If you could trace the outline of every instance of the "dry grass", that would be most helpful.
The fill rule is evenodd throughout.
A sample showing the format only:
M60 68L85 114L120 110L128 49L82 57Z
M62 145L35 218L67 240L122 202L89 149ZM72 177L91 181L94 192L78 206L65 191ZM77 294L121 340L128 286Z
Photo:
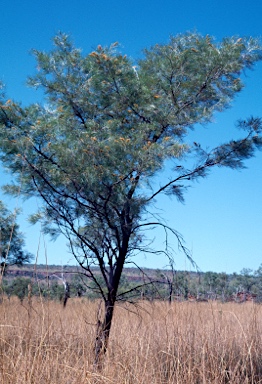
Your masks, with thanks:
M262 383L262 307L251 303L242 304L196 303L175 303L170 306L165 303L141 303L140 308L120 306L116 310L109 349L102 372L96 372L93 366L93 346L95 335L95 322L98 303L80 299L70 299L66 310L55 302L44 302L33 300L32 308L25 302L23 307L16 299L6 300L0 305L0 370L1 384L56 384L113 383L117 384L206 383Z

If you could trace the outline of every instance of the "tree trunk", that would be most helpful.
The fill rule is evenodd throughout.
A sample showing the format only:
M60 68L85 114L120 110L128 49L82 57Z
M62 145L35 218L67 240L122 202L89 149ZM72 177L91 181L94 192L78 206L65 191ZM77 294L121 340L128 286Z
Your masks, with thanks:
M172 303L173 287L173 285L172 280L171 282L168 278L169 293L169 295L168 299L170 306Z
M103 322L98 319L97 326L97 330L95 346L95 360L94 364L99 370L102 366L103 358L107 350L110 333L112 322L114 309L116 301L118 289L127 253L129 240L130 236L130 230L127 234L123 229L124 236L122 246L120 250L117 262L115 269L111 266L111 271L110 276L107 287L107 298L104 302L105 306L104 318Z
M94 363L97 368L100 369L102 365L102 361L105 354L107 350L112 321L113 317L114 305L115 307L115 301L110 300L106 300L108 301L105 301L105 307L104 320L102 321L98 320L97 325L97 329L95 347L95 359Z

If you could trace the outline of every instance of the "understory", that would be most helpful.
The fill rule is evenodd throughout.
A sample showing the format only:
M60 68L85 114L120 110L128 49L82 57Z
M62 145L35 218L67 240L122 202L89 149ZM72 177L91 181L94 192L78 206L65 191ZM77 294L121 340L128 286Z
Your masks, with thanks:
M170 305L166 303L141 301L135 305L123 304L117 306L114 316L108 351L105 358L102 370L97 371L94 365L94 350L96 331L97 311L100 303L81 298L70 300L65 309L57 302L33 298L31 303L26 300L21 304L17 298L4 299L0 306L0 370L1 384L86 384L91 383L142 384L233 383L262 383L262 306L250 302L245 304L211 302L205 303L175 302Z

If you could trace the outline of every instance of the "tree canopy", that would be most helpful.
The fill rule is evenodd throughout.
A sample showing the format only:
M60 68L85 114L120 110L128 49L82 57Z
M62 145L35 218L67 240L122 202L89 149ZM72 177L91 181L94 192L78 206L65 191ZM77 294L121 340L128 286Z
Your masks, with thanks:
M19 231L19 227L16 221L17 212L12 213L9 211L7 209L0 199L0 251L1 265L1 269L3 272L7 266L12 265L17 265L21 266L25 263L29 263L33 256L22 248L24 248L24 239L23 234Z
M15 194L18 187L25 196L37 195L42 199L43 207L31 220L42 220L45 230L53 235L64 233L69 240L71 250L79 263L95 281L106 304L106 316L103 327L109 333L119 282L124 264L135 250L147 249L142 229L163 224L150 213L150 206L159 194L167 193L183 199L183 190L189 182L205 176L213 166L243 168L243 161L252 156L257 147L261 147L261 119L251 118L238 122L239 127L245 131L243 138L229 141L207 152L198 142L192 146L187 142L188 133L196 124L209 122L215 112L224 110L243 87L241 72L252 67L261 57L261 44L254 38L226 38L219 44L209 36L202 36L196 33L188 33L170 38L169 43L162 45L158 44L144 51L144 56L136 63L120 53L116 42L109 47L99 47L88 55L83 55L71 42L67 35L60 34L54 38L54 50L49 53L33 50L37 60L37 74L29 79L29 85L44 90L46 98L45 105L35 104L24 107L2 95L0 113L1 161L16 177L16 182L5 189ZM153 182L170 158L173 162L172 178L158 186ZM106 287L100 285L92 271L93 265L99 265ZM187 159L195 157L195 166L187 166ZM182 245L176 230L164 227L172 231Z

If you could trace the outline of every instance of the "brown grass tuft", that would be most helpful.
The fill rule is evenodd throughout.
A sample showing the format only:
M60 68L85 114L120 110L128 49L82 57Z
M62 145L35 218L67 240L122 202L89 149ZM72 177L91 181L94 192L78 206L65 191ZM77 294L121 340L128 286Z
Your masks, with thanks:
M86 384L90 383L141 384L233 383L237 384L252 383L262 383L262 307L252 303L241 304L197 303L174 303L170 306L166 303L158 302L154 303L142 302L136 307L123 304L117 307L114 319L109 349L102 372L96 372L93 366L93 348L96 328L95 324L98 302L92 302L85 299L70 299L67 308L63 309L59 303L37 300L33 297L31 307L25 302L23 306L16 298L5 299L0 306L0 375L2 384Z

